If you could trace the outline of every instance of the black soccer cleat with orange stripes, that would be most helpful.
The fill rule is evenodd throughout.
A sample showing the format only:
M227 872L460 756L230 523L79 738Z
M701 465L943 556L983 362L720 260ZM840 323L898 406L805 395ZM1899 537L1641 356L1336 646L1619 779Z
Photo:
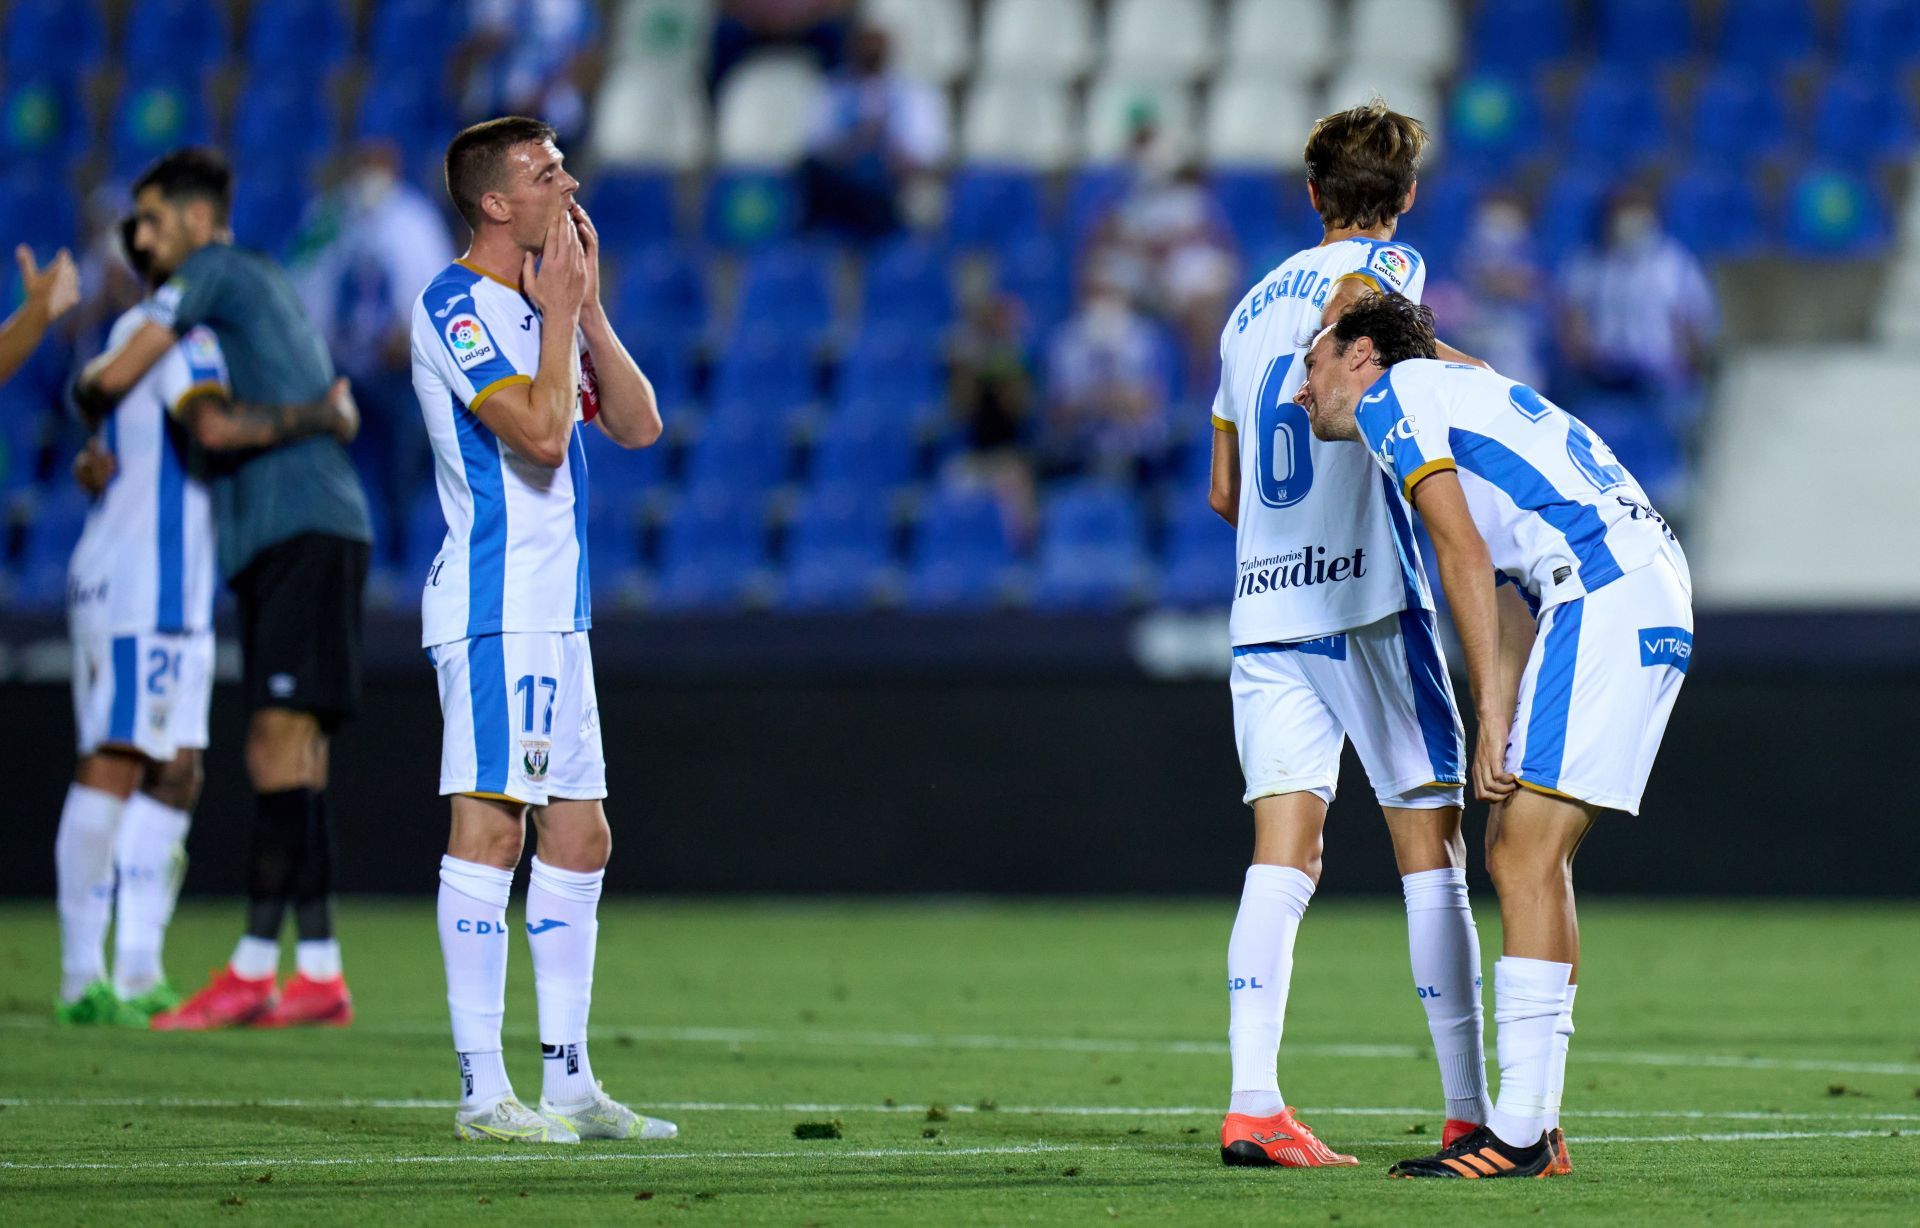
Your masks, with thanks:
M1487 1127L1483 1126L1430 1156L1401 1160L1390 1168L1389 1175L1393 1177L1471 1179L1516 1177L1539 1178L1549 1176L1556 1156L1555 1149L1545 1136L1529 1147L1514 1147L1504 1142Z

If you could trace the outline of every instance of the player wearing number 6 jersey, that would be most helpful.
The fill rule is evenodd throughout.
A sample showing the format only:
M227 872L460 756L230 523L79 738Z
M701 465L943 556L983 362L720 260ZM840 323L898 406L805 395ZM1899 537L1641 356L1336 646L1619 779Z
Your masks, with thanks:
M1406 508L1360 448L1316 440L1293 396L1302 379L1300 355L1327 318L1367 291L1384 291L1417 302L1427 275L1419 253L1393 238L1399 215L1413 204L1425 130L1378 102L1320 119L1305 145L1309 197L1325 224L1323 241L1268 272L1237 306L1222 335L1210 502L1237 530L1237 570L1230 626L1235 729L1256 842L1227 954L1233 1092L1221 1139L1223 1162L1232 1165L1314 1166L1355 1163L1312 1137L1284 1105L1276 1070L1297 931L1319 878L1323 828L1345 740L1352 737L1389 825L1406 902L1414 989L1425 1011L1441 1074L1448 1139L1487 1119L1477 939L1468 902L1460 835L1461 729Z
M648 447L662 432L653 389L613 332L599 300L598 238L546 123L511 116L476 125L456 135L446 154L447 190L474 234L468 252L427 286L412 311L412 378L434 451L437 485L449 532L423 583L423 642L437 672L444 722L440 793L451 796L451 836L440 870L438 919L462 1092L454 1121L459 1138L573 1143L582 1138L672 1137L673 1125L640 1115L606 1096L592 1076L586 1041L601 884L610 849L604 762L588 637L587 472L581 430L600 429L621 447ZM501 1054L507 948L506 909L531 807L538 835L525 916L537 992L544 1089L537 1112L515 1098Z
M1307 354L1308 378L1298 397L1319 439L1363 441L1395 487L1407 493L1429 529L1474 693L1481 728L1472 769L1477 793L1493 805L1488 827L1488 866L1503 906L1504 956L1495 967L1500 1096L1485 1126L1427 1158L1400 1162L1398 1176L1468 1178L1541 1175L1565 1167L1564 1145L1554 1137L1564 1082L1579 945L1571 885L1573 854L1603 808L1635 812L1692 651L1691 585L1686 561L1673 534L1637 482L1583 424L1529 388L1483 368L1437 361L1430 312L1402 299L1369 294L1327 328ZM1501 606L1497 590L1508 583L1521 594ZM1529 626L1522 600L1537 613L1537 634Z

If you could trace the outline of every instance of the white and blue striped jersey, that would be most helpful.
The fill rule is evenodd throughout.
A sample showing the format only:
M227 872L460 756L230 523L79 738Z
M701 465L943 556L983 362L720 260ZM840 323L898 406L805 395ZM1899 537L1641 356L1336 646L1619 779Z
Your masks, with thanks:
M590 626L587 532L587 471L581 432L593 394L582 377L581 346L576 342L573 374L579 408L563 465L550 469L519 457L485 425L475 411L489 396L510 385L531 383L539 362L542 322L538 311L518 288L456 261L430 283L413 306L412 379L433 449L438 497L449 529L425 581L422 601L423 647L497 633L581 631Z
M1687 566L1676 539L1639 484L1602 441L1581 422L1527 386L1480 367L1421 359L1395 364L1360 399L1355 411L1359 429L1375 460L1408 496L1419 481L1437 470L1456 470L1471 514L1503 579L1515 583L1536 609L1553 606L1594 591L1661 558L1668 558L1690 589Z
M186 432L173 418L190 394L206 390L226 391L226 368L219 345L208 328L190 329L134 386L102 423L101 434L116 463L114 476L90 508L69 566L69 619L75 635L133 636L141 634L202 632L210 629L215 581L215 538L208 489L188 472ZM117 347L148 320L144 306L121 315L110 333L109 349Z
M1311 639L1364 626L1403 609L1432 607L1404 503L1376 472L1362 450L1344 442L1325 442L1313 437L1306 412L1291 400L1305 378L1303 357L1318 331L1325 306L1338 281L1358 277L1376 291L1400 293L1418 302L1425 285L1425 263L1411 247L1394 241L1353 238L1300 251L1263 277L1236 307L1221 336L1221 381L1212 410L1216 429L1237 431L1242 489L1237 518L1237 573L1230 622L1231 642L1238 646Z

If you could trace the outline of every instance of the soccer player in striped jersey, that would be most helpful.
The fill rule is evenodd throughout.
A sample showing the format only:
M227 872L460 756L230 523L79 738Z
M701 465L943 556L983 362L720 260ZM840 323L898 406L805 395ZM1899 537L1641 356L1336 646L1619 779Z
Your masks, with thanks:
M1357 1163L1327 1146L1293 1116L1280 1092L1276 1071L1297 932L1319 879L1324 826L1345 741L1352 738L1389 827L1406 904L1412 979L1433 1042L1446 1104L1443 1138L1464 1134L1487 1119L1477 936L1468 901L1461 836L1462 733L1407 509L1359 448L1316 440L1293 396L1304 375L1300 355L1326 319L1367 291L1387 291L1417 303L1427 274L1420 254L1394 237L1398 218L1412 203L1426 134L1418 122L1375 102L1320 119L1304 146L1310 199L1324 222L1324 239L1265 274L1240 303L1221 334L1222 373L1215 405L1210 505L1236 529L1238 570L1230 621L1235 734L1255 830L1254 851L1227 953L1232 1094L1220 1137L1226 1165L1306 1167Z
M1368 295L1327 328L1310 348L1300 401L1321 440L1360 440L1427 525L1467 665L1482 730L1472 769L1477 794L1490 803L1487 862L1503 908L1504 954L1494 968L1500 1091L1487 1124L1429 1157L1399 1162L1397 1176L1462 1178L1543 1176L1571 1171L1559 1122L1580 947L1572 887L1573 855L1603 809L1635 813L1689 663L1693 643L1690 572L1676 537L1633 477L1586 426L1530 388L1489 370L1437 359L1430 311L1394 296Z
M455 1133L470 1141L575 1142L580 1138L667 1138L674 1125L638 1114L607 1096L591 1075L586 1036L597 933L597 904L610 849L604 760L588 635L591 622L587 540L587 470L581 431L597 428L623 448L648 447L663 430L653 389L611 328L599 298L598 239L548 124L509 116L479 124L456 135L445 156L448 193L473 232L468 252L425 287L412 313L413 382L430 437L447 536L423 583L423 641L437 673L444 721L440 790L451 802L451 835L440 869L438 918L461 1086ZM538 833L525 916L537 992L544 1089L536 1111L517 1100L505 1069L501 1039L507 960L506 910L530 810Z
M225 363L211 331L196 327L175 344L97 425L103 450L113 457L114 472L91 506L70 563L68 596L79 763L63 806L55 847L63 979L55 1017L64 1023L146 1025L149 1017L180 1002L163 972L162 944L183 869L183 843L199 787L213 672L214 532L208 490L190 470L188 434L174 414L197 395L226 392ZM146 322L143 304L125 313L111 329L110 349ZM151 280L151 264L132 244L133 218L122 227L125 253L143 280ZM115 948L111 982L106 975L105 936L113 921Z

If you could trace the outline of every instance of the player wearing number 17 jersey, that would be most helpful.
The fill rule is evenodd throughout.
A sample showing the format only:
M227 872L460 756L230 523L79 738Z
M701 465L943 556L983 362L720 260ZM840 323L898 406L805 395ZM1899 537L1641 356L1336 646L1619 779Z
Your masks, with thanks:
M1468 903L1460 835L1462 733L1405 504L1359 447L1316 440L1293 394L1302 382L1302 354L1326 318L1363 293L1377 290L1417 302L1427 276L1420 254L1394 237L1398 216L1413 204L1425 130L1378 102L1320 119L1305 147L1309 195L1325 226L1323 241L1268 272L1239 303L1223 332L1210 503L1236 529L1238 562L1230 626L1235 733L1255 827L1255 845L1228 951L1231 1099L1220 1142L1227 1165L1300 1167L1356 1163L1313 1137L1285 1105L1276 1072L1296 935L1320 874L1322 830L1346 739L1352 737L1389 824L1406 901L1414 987L1427 1015L1446 1100L1445 1138L1464 1133L1487 1117L1476 933Z
M431 441L447 536L423 583L423 642L438 675L444 727L440 791L451 798L451 835L439 876L438 921L462 1091L454 1123L462 1139L537 1142L672 1137L676 1128L612 1101L593 1078L586 1041L601 885L610 849L604 763L588 636L587 473L582 431L597 428L622 447L648 447L662 431L653 389L612 330L599 300L597 234L575 195L552 129L537 120L511 117L479 124L456 135L446 154L447 190L474 234L467 254L429 283L412 311L412 378ZM525 916L537 992L544 1089L536 1112L516 1099L506 1072L501 1041L507 959L506 909L531 807L538 835Z

